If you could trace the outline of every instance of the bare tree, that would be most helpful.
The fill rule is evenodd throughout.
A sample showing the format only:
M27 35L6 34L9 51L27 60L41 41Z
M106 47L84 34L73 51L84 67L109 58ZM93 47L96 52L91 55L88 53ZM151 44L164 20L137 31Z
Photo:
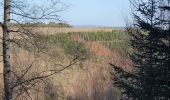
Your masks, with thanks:
M26 66L24 70L20 71L19 75L16 71L15 73L14 67L11 62L12 60L10 56L11 56L11 43L13 43L19 46L22 46L29 51L33 53L35 58L39 57L38 54L40 52L46 54L48 53L42 50L47 46L43 45L42 47L39 46L38 41L34 41L35 36L36 37L40 37L42 36L36 33L38 32L33 30L35 29L32 23L29 25L25 23L31 23L39 21L61 21L60 14L61 11L65 10L68 6L63 4L58 0L6 0L2 0L5 2L2 2L4 12L3 16L4 18L2 23L1 24L3 31L3 36L2 40L3 46L3 66L4 72L3 70L4 86L4 100L12 100L14 99L13 94L16 89L19 91L16 97L16 98L24 93L26 93L29 97L29 89L31 89L40 81L44 81L44 79L56 74L60 72L77 63L81 57L83 55L80 55L73 57L71 61L66 65L59 64L54 62L54 67L53 69L43 70L41 72L37 72L33 73L30 77L25 78L26 74L28 74L32 67L35 61L34 59L30 64ZM35 46L38 53L30 50L32 50L31 46ZM16 24L15 28L11 28L11 22L15 23ZM56 66L60 66L60 68L56 68Z
M4 79L4 87L5 99L8 100L12 100L12 78L11 73L12 73L11 71L12 67L11 69L10 56L10 46L9 35L9 31L8 27L10 23L10 0L4 0L4 21L2 25L3 33L3 58L4 69L3 73Z

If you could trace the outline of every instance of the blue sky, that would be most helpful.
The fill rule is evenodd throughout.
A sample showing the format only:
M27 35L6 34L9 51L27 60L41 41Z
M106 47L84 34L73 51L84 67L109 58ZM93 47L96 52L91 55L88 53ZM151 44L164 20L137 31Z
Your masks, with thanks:
M131 16L130 17L131 12L130 7L129 0L69 0L68 3L70 3L71 6L62 14L63 19L70 24L75 25L93 25L110 26L125 26L125 19L129 19Z
M130 19L131 19L131 13L129 0L61 0L62 2L67 4L70 5L68 9L61 13L62 20L63 20L68 23L72 25L89 25L106 26L114 27L117 26L125 26L125 20ZM0 8L0 16L2 16L2 8ZM0 20L2 20L2 17L0 17ZM36 0L35 0L36 2L38 1Z

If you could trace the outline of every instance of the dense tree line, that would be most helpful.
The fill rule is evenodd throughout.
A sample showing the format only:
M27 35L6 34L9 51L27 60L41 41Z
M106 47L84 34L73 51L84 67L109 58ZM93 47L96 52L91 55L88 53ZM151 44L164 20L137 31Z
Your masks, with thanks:
M26 22L28 23L20 23L20 25L24 26L28 26L41 27L50 27L63 28L71 28L74 27L66 23L61 23L51 22L47 23L39 22L30 23ZM10 23L10 26L13 27L17 27L18 25L18 23Z

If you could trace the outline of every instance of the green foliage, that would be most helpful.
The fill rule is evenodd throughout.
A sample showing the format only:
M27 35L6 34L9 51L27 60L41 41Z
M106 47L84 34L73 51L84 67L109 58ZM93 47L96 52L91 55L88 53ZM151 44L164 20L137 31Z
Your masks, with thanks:
M49 22L47 25L47 26L52 27L65 28L72 28L72 26L66 23L61 23Z
M99 32L95 32L91 33L93 32L81 33L80 35L82 38L88 41L110 41L121 40L128 39L128 35L122 30L114 30L111 32L101 32L103 31Z
M129 42L128 40L124 40L120 41L116 40L118 41L107 41L102 43L112 51L114 52L115 50L122 54L124 56L128 57L129 55L132 51L130 47Z
M73 40L72 38L71 40L71 35L67 33L62 33L58 34L45 36L42 38L41 36L41 42L42 40L45 41L47 40L48 42L48 44L52 44L54 46L62 48L66 54L70 55L74 57L78 57L82 56L87 55L88 51L86 47L82 44L78 42Z
M123 30L114 30L111 32L106 32L102 31L98 32L76 32L64 33L60 33L49 35L43 35L36 37L33 38L34 44L36 44L36 47L40 48L40 49L45 47L47 45L48 46L52 46L56 48L57 50L57 47L61 48L65 51L64 52L72 56L76 57L80 55L87 54L89 50L87 50L87 49L84 45L77 41L73 40L74 35L75 36L79 36L86 41L91 42L99 42L105 46L105 47L110 49L110 50L114 52L116 50L125 56L129 56L127 55L132 51L130 47L129 46L129 35ZM48 47L51 48L53 47Z
M81 37L82 38L87 41L93 41L91 42L97 41L95 42L100 42L112 51L114 52L116 50L118 51L125 56L129 56L127 55L132 52L132 51L129 45L129 39L130 41L129 37L130 38L128 34L128 33L123 30L114 30L111 32L96 32L78 33ZM74 34L76 34L75 32Z

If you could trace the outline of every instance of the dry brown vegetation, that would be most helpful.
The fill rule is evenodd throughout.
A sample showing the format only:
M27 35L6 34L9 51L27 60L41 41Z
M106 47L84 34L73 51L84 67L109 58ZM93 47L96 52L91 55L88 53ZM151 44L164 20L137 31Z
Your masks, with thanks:
M112 30L113 29L101 28L63 28L49 27L39 27L33 30L37 30L39 32L49 34L63 33L76 32L102 32L100 31L107 32L111 32ZM0 29L0 33L2 33L2 29Z
M110 77L110 68L109 63L113 63L119 66L125 66L124 69L131 70L131 66L132 64L130 60L122 55L116 49L114 52L108 48L98 41L89 41L85 40L78 35L71 35L71 39L78 42L82 44L90 51L89 56L85 59L80 61L74 65L67 69L47 79L49 81L39 83L39 85L33 86L30 90L30 98L27 94L23 94L22 97L17 98L17 100L26 100L30 99L35 100L91 100L119 100L120 95L118 90L112 86L112 83ZM30 52L22 48L14 47L11 48L12 54L12 64L14 69L16 73L20 74L28 65L32 64L32 68L29 72L24 78L28 78L35 73L50 69L50 68L55 67L59 68L62 66L54 66L54 62L66 65L70 60L67 54L60 47L56 47L52 44L48 44L46 50L49 54L45 54L41 53L40 55L37 59L32 51ZM82 32L112 32L112 29L84 29L62 28L39 28L38 30L47 35L48 34L67 33L73 32L77 33ZM1 68L0 67L2 73L2 67ZM17 94L17 89L16 92Z

